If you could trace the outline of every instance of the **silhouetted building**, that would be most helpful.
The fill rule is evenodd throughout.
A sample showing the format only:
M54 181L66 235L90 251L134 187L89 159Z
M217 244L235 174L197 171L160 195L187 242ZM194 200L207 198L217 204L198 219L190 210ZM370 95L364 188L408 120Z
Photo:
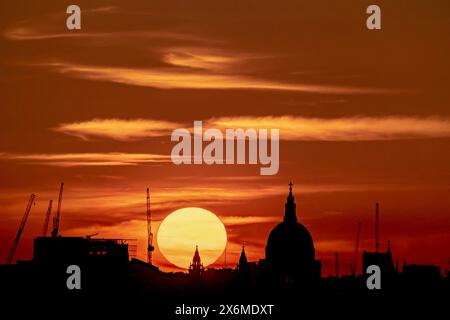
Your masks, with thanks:
M386 252L371 252L363 251L362 258L363 276L366 280L370 274L366 273L368 266L375 265L379 267L381 272L381 280L383 289L388 289L393 288L397 285L398 279L398 268L394 264L391 251L390 242L388 242L388 247Z
M276 282L286 284L307 285L315 283L320 277L321 268L320 261L315 261L315 250L312 237L306 227L297 221L296 210L296 206L292 192L292 181L289 185L289 193L285 207L285 212L283 221L272 230L269 236L266 247L266 257L265 261L266 275Z
M242 272L243 271L245 272L248 268L248 261L245 252L244 246L242 246L242 250L237 269Z
M190 274L194 276L198 276L202 274L204 270L203 263L202 265L201 260L198 249L198 246L196 246L196 249L194 255L193 260L189 268L189 274Z
M394 264L391 251L390 242L388 242L388 247L386 252L370 252L364 251L362 259L363 259L363 275L366 271L368 266L373 265L377 265L381 269L382 275L389 276L395 275L397 273L397 269Z
M61 264L97 264L108 263L110 266L123 265L127 264L129 260L128 245L124 239L94 239L87 237L39 237L34 239L33 262L40 264L50 264L54 265Z
M434 288L439 286L441 279L441 270L439 266L429 265L405 264L403 267L402 274L406 283L413 284L417 288L423 288L425 287L430 288Z

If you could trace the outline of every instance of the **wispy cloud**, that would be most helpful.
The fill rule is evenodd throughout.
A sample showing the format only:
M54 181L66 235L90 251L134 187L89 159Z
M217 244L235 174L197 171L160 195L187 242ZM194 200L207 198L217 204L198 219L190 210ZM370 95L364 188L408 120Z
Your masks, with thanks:
M382 93L387 91L378 89L338 86L332 86L313 84L286 83L265 79L255 78L257 77L235 74L223 74L211 72L215 70L201 71L189 70L185 71L169 68L126 68L65 63L48 63L44 64L60 73L79 78L91 80L106 81L130 85L156 88L161 89L211 89L222 90L233 89L264 90L285 91L315 93L324 94L369 94ZM177 59L172 57L171 61L176 60L178 64L183 63L187 63L185 59ZM205 67L209 62L201 64ZM188 63L192 66L192 61ZM198 63L198 60L193 59Z
M280 221L280 217L278 216L265 217L263 216L222 216L221 219L224 224L228 226L242 225L255 224L264 223L268 223Z
M164 155L154 154L122 153L113 152L109 153L76 153L54 154L8 154L6 153L0 154L0 158L23 161L27 163L42 164L46 165L63 167L84 166L125 166L162 163L170 161L170 156Z
M225 50L224 46L216 47L219 42L222 46L226 41L208 36L181 33L168 30L119 30L107 32L100 32L96 30L75 32L63 32L54 25L55 16L45 25L40 18L34 21L22 21L6 29L3 35L6 39L15 41L48 40L71 38L78 38L84 41L91 38L94 42L101 41L104 45L105 41L111 42L135 40L162 39L164 43L155 44L145 52L150 52L156 56L159 63L167 67L130 67L127 62L118 62L113 65L102 65L63 62L67 59L63 57L56 58L61 62L35 63L71 77L97 81L105 81L135 86L140 86L163 89L253 90L284 91L325 94L376 94L390 92L385 89L315 83L311 83L306 80L295 82L271 79L270 76L263 77L254 74L254 71L270 63L272 55L260 52L252 53L244 53L234 50ZM88 10L88 13L95 14L115 13L119 11L113 7L105 7ZM257 63L251 63L256 59L266 59Z
M101 39L104 41L107 39L118 40L139 38L140 39L167 39L200 42L207 42L206 40L201 38L190 35L175 32L161 31L156 30L154 31L128 31L106 32L55 32L40 30L30 27L26 22L19 25L7 29L3 32L3 36L8 40L19 41L44 40L73 38L88 39Z
M172 48L163 54L163 61L174 66L188 67L188 68L209 70L224 71L237 64L243 59L236 56L234 57L223 54L211 52L211 50L200 50L197 48L181 48Z
M93 120L71 123L62 123L53 130L81 138L86 140L93 137L103 137L123 141L168 135L174 129L182 127L182 124L174 122L149 119L132 119L128 120L124 119L91 119Z
M214 71L220 73L236 74L236 70L245 65L246 70L249 71L248 62L270 58L273 56L242 53L231 53L222 49L218 49L213 47L205 47L197 46L193 47L181 46L165 48L162 51L162 60L169 65L194 69Z
M242 117L225 117L215 118L208 120L208 126L216 128L275 128L280 129L280 138L284 140L315 141L366 141L389 140L420 138L433 138L450 137L450 118L401 116L369 117L319 118L310 118L291 116L268 116L262 117L244 116Z
M226 205L228 206L234 202L239 203L243 201L255 201L263 198L280 197L285 198L287 192L285 184L273 186L267 185L266 183L251 185L239 183L234 185L221 184L218 177L216 184L206 187L194 183L177 187L158 186L151 189L152 208L156 220L160 219L161 215L184 206L204 207ZM86 185L73 185L67 184L65 195L67 202L66 210L76 213L83 212L83 216L90 221L89 216L92 212L92 220L100 219L97 212L107 212L102 221L106 221L108 225L113 222L135 219L146 219L142 214L145 210L145 190L142 184L133 184L132 179L122 181L105 183L100 186ZM308 194L349 191L355 192L367 190L386 190L386 186L356 185L301 185L296 191L303 195ZM251 223L264 223L274 221L275 217L260 217L253 215L246 215L241 212L227 212L227 215L222 216L226 225L243 225ZM26 191L13 189L2 189L2 207L10 209L6 203L22 206L22 201L30 195ZM36 191L40 199L52 199L58 191L57 185Z
M402 116L368 117L364 116L356 117L330 118L311 118L292 116L270 116L256 117L252 116L211 118L204 121L204 128L217 128L223 130L227 128L238 129L259 128L280 129L280 136L281 140L298 141L363 141L394 140L424 138L437 138L450 137L450 119L441 117L422 117ZM192 124L149 119L94 119L89 121L62 124L55 128L56 131L86 139L94 137L101 137L124 141L170 135L175 128L190 128Z

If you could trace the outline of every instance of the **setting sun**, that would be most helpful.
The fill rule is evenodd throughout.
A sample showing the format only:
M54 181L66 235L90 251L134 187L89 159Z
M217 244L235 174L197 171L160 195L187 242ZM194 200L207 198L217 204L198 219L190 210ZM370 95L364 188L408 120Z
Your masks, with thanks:
M159 228L157 236L158 246L162 254L168 261L181 268L188 268L192 259L196 246L198 246L202 261L205 266L213 263L220 257L224 250L227 242L227 234L224 226L221 220L212 212L198 207L189 207L174 211L163 220Z

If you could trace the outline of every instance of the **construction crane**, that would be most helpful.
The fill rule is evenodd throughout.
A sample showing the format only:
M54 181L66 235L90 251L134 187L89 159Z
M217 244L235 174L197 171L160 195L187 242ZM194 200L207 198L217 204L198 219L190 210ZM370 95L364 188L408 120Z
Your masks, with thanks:
M353 273L353 276L356 276L357 268L358 254L359 246L360 230L361 226L361 222L358 222L357 229L355 245L354 261L352 273Z
M147 203L147 224L148 238L147 255L147 259L149 264L152 264L152 252L154 251L153 240L153 234L151 228L151 219L150 200L150 196L149 189L148 187L146 191L147 193L147 199L146 197Z
M45 219L42 231L42 235L44 238L47 234L49 222L51 214L52 206L52 199L51 201L50 199L48 208L47 210Z
M60 188L57 211L54 218L53 219L53 229L51 233L52 235L52 237L57 237L59 233L60 214L61 208L62 199L64 183L62 181Z
M100 233L93 233L95 234L86 235L85 238L90 239L93 237L98 235Z
M35 199L35 194L31 194L29 201L24 214L21 221L16 237L12 245L6 261L6 264L11 264L15 254L18 245L25 226L27 220L30 212Z

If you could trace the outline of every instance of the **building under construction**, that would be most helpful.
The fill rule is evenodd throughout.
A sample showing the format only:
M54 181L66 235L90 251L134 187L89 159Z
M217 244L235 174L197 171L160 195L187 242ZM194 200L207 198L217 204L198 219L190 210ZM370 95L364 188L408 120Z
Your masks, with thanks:
M126 264L129 260L129 246L126 239L93 239L89 237L39 237L34 240L33 261L38 264L63 264L67 265L74 264L80 265L91 264L104 264L115 265Z
M52 200L49 201L49 205L46 213L41 236L35 238L34 242L32 263L40 265L68 265L72 264L81 265L91 265L108 264L114 266L118 266L126 264L129 260L130 256L134 255L136 250L135 239L92 239L96 234L84 237L64 237L59 234L59 230L64 183L61 182L58 200L57 210L53 219L53 226L51 232L51 236L47 236L52 208ZM28 203L16 236L7 258L7 264L11 264L18 246L36 196L32 193ZM147 190L147 214L149 217L149 195Z

